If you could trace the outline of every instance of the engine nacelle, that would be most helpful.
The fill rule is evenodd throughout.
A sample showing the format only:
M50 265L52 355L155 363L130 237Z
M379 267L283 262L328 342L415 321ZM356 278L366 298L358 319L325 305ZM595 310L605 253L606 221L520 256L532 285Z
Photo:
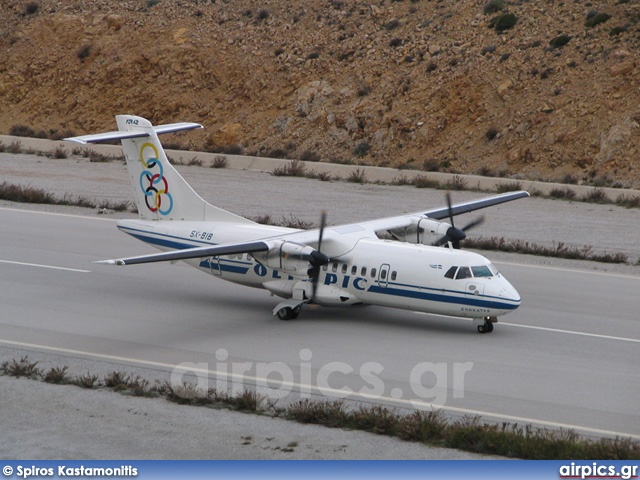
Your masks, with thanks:
M309 256L316 250L309 246L287 241L279 241L271 249L266 252L257 252L252 254L255 259L262 264L270 268L282 271L295 276L307 276L307 273L311 266L309 262Z
M422 217L412 217L412 224L404 228L389 231L394 238L400 241L416 244L432 245L446 235L448 229L452 226L448 223L439 221L420 216Z

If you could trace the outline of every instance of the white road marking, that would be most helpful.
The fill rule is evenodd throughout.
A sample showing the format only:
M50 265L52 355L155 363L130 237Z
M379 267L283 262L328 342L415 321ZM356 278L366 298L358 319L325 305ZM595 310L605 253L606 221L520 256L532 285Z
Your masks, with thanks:
M560 329L520 324L516 324L500 321L495 324L499 326L503 325L521 328L525 328L546 331L576 335L593 337L611 340L624 341L638 343L640 343L640 339L621 337L576 331L572 331ZM458 317L416 311L412 312L419 315L434 316L450 319L457 319L465 321L474 321L471 319L462 317Z
M604 272L600 272L589 270L583 270L567 268L547 266L543 265L521 264L521 263L497 261L493 261L494 264L500 264L516 266L521 267L532 268L556 271L568 272L580 274L585 274L627 279L640 280L640 276L610 273Z
M593 337L607 339L612 340L632 342L636 343L640 343L640 339L620 337L598 334L583 332L575 331L571 331L559 329L544 327L535 326L520 324L516 324L501 322L499 322L498 325L502 325L523 328L555 332L576 335Z
M66 217L76 218L80 218L93 220L104 221L115 222L119 219L114 219L102 217L92 217L84 215L69 214L52 212L41 211L24 209L5 207L0 207L0 210L13 211L15 212L30 213Z
M640 435L581 426L537 419L462 408L439 405L417 400L407 400L383 396L369 395L349 390L334 389L292 382L278 381L279 385L298 389L305 392L312 390L324 395L333 395L339 398L355 397L364 400L380 400L414 409L433 410L442 410L460 414L495 418L520 423L542 425L549 427L575 430L587 433L598 435L629 437L633 439L640 439ZM259 386L267 386L272 380L265 378L206 369L188 368L165 363L89 352L0 339L0 343L24 348L39 349L73 355L80 355L103 360L130 363L169 370L173 372L180 371L214 376L243 382L247 380L254 382Z
M76 269L56 266L46 265L29 263L13 261L5 260L0 260L0 263L12 264L16 265L43 268L59 270L75 272L80 273L91 273L91 271L87 270Z

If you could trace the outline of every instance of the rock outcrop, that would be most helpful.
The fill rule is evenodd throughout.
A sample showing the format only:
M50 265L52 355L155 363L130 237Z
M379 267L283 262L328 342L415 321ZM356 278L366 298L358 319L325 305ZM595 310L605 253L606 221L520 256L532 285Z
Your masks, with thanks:
M640 186L640 5L636 2L561 2L382 0L370 1L310 0L304 2L275 0L159 1L44 0L29 3L5 0L0 18L0 130L7 134L12 126L27 125L36 130L83 133L113 129L115 113L136 113L154 122L199 121L207 129L171 139L188 147L218 149L241 148L248 153L265 154L279 149L296 158L311 150L324 161L363 163L557 180L569 173L584 182L603 175L628 185ZM492 18L507 12L518 18L512 28L491 29ZM595 12L611 15L605 22L589 27L584 24Z

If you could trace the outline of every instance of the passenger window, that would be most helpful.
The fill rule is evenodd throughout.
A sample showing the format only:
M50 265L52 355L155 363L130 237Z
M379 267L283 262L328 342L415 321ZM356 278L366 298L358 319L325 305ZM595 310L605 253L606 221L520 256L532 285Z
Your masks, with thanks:
M375 278L376 276L376 272L377 272L376 268L372 268L370 273L372 278Z
M347 268L348 268L346 264L343 264L342 267L342 274L346 274L347 272Z
M367 268L363 266L361 270L361 276L366 276L367 270Z
M396 271L392 271L391 276L391 280L394 281L395 281L397 277L397 273Z
M470 278L471 276L471 272L469 268L467 267L460 267L456 276L456 279L461 279Z
M457 266L453 266L445 273L445 277L447 278L454 279L456 271L458 267Z
M387 270L383 270L385 269L381 270L380 275L382 280L385 280L387 276Z
M333 263L332 266L332 272L335 272L333 273L337 272L337 263Z
M352 266L351 271L351 275L356 275L357 273L357 266L353 265L355 266Z
M328 264L327 266L326 264L322 266L323 271L325 271L325 273L328 269Z

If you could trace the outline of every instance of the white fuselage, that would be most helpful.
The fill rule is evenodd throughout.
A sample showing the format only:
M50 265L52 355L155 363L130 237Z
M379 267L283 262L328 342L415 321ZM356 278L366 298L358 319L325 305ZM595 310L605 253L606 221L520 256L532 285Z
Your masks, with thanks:
M314 302L325 306L378 305L453 316L476 318L501 316L517 309L521 301L519 294L485 257L472 252L352 235L341 237L342 251L327 252L333 261L322 268ZM121 230L162 250L171 250L264 239L298 231L293 229L255 224L228 224L220 222L120 220L117 225ZM311 283L308 276L293 276L281 270L267 267L248 254L186 260L189 264L214 276L246 286L264 288L284 298L305 299L311 297Z

